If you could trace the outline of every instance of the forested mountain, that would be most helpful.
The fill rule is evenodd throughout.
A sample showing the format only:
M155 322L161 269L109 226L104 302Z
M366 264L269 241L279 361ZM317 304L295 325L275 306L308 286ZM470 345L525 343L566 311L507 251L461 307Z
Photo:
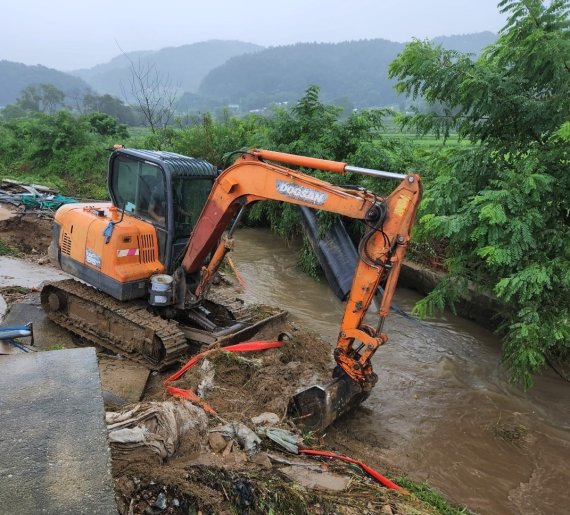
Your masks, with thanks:
M378 39L331 44L327 43L301 43L289 46L272 47L252 55L245 55L233 58L207 75L200 86L198 93L205 96L223 98L226 102L239 104L247 109L260 108L272 102L292 101L300 97L310 84L320 85L323 101L328 102L339 97L348 96L356 106L381 106L396 102L396 95L387 76L387 66L403 48L404 44Z
M264 48L254 44L237 41L213 40L176 47L165 48L158 51L133 52L118 56L107 63L90 68L71 72L87 81L93 89L99 93L108 93L116 96L123 97L121 85L128 90L131 77L131 61L136 67L140 63L142 67L152 66L163 77L168 77L173 87L182 92L196 92L201 81L212 69L221 65L233 56L260 51Z
M464 53L480 54L483 48L496 40L497 35L489 31L477 33L461 35L441 36L435 38L431 40L434 43L440 45L444 48L450 50L455 50Z
M71 97L78 96L79 92L84 92L90 88L85 81L79 78L56 70L39 65L34 66L30 66L19 63L4 60L0 60L0 106L4 106L15 102L21 91L26 87L32 84L52 84Z
M227 103L239 104L242 109L253 109L262 107L272 102L292 101L300 97L310 84L320 85L323 100L327 102L347 98L357 107L387 106L398 103L399 99L387 74L388 64L404 49L404 44L381 39L337 43L301 43L288 46L272 47L253 54L237 56L210 72L201 83L198 93L205 97L222 99ZM482 48L494 40L496 36L489 32L439 38L435 41L445 47L479 54Z
M152 51L131 52L89 69L75 70L72 75L42 66L32 66L0 60L0 106L14 103L22 90L31 84L52 84L72 98L77 98L90 87L100 94L110 94L122 99L128 98L132 63L145 69L152 67L163 78L168 78L179 97L178 108L183 111L197 111L214 110L230 104L238 104L240 111L262 108L274 102L296 101L312 83L320 86L322 100L350 107L376 107L403 103L403 99L398 97L387 75L388 64L403 50L404 44L381 39L337 43L301 43L293 45L267 48L244 42L215 40ZM476 34L440 37L433 40L445 48L478 54L482 48L494 40L496 36L488 31Z

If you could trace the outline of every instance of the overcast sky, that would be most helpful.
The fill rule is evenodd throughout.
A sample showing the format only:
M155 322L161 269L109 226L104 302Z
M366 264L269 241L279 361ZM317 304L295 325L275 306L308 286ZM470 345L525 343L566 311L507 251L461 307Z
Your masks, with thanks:
M395 41L407 41L414 37L422 39L441 35L462 34L488 30L496 32L503 26L505 18L496 8L497 0L199 0L4 0L0 9L0 58L32 65L39 64L64 70L88 67L105 62L123 51L154 50L169 46L177 46L211 39L238 40L268 46L284 45L299 42L335 42L360 39L383 38Z

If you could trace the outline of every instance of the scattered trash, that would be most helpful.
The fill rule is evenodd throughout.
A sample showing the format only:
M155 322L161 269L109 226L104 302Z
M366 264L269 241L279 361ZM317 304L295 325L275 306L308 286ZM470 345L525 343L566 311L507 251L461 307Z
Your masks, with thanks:
M214 382L215 370L212 364L209 360L205 359L200 367L203 374L202 379L197 388L197 392L198 396L202 398L206 396L207 392L214 387Z
M298 435L295 434L290 431L278 428L270 428L262 427L257 429L257 433L266 436L273 441L292 454L299 454L299 446L302 442L302 438Z
M166 496L162 491L157 497L156 502L155 500L154 507L155 507L162 511L166 509L167 505L167 501Z
M235 438L248 455L252 455L258 452L261 441L259 437L252 430L242 423L232 423L214 428L209 432L218 432L229 438Z
M255 417L251 418L251 422L257 426L270 425L275 425L279 423L280 419L278 415L274 413L269 412L265 412Z
M23 206L26 210L34 210L54 212L63 204L79 202L74 198L61 195L55 190L46 186L32 184L32 185L27 184L17 181L5 179L0 182L0 202L7 203L17 206Z

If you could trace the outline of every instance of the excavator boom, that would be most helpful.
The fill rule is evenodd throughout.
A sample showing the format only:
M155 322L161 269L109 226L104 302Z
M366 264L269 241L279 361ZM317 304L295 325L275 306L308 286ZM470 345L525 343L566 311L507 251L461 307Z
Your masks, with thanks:
M200 280L193 294L198 301L208 291L212 278L227 252L233 247L230 230L228 236L223 236L235 215L253 201L276 200L323 210L362 220L367 228L359 246L359 260L341 324L334 356L337 363L334 382L324 387L313 387L299 393L293 401L292 408L306 425L320 430L355 403L350 401L362 402L378 379L372 368L371 359L378 347L387 341L387 335L383 331L384 321L389 312L398 277L421 196L421 184L419 176L414 174L405 175L353 167L343 163L255 149L244 153L218 177L188 242L182 263L183 268L188 275L200 273ZM402 179L400 184L386 199L363 189L343 188L279 164L269 163L266 160L339 173L362 173L392 179ZM380 284L384 284L384 292L378 313L379 319L375 328L365 324L364 319ZM208 265L204 266L205 260L219 240L218 245Z

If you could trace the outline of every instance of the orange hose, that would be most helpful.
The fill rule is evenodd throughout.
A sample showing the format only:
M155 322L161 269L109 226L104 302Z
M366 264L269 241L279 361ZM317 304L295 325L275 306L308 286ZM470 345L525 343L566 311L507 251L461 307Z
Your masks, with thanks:
M363 469L368 474L383 485L391 489L402 492L403 494L408 495L408 492L401 487L384 476L374 469L373 469L362 462L346 456L333 453L328 451L324 451L307 449L300 449L299 453L303 454L333 458L357 465Z

